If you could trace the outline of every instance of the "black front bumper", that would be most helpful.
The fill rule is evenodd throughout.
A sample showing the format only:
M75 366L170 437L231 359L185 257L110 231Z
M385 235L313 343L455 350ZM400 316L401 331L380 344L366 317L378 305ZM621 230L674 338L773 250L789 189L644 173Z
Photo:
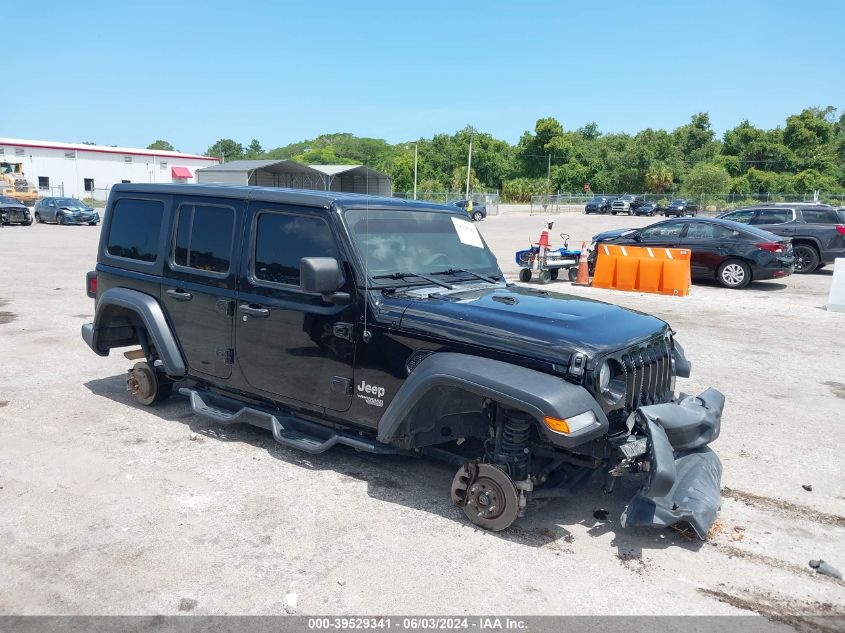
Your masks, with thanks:
M683 396L676 402L645 406L637 408L635 424L647 435L646 462L648 467L646 483L630 502L621 517L622 526L651 526L666 527L686 521L701 539L705 538L716 517L721 504L720 494L722 467L719 458L707 445L718 437L725 400L724 395L711 387L698 396Z

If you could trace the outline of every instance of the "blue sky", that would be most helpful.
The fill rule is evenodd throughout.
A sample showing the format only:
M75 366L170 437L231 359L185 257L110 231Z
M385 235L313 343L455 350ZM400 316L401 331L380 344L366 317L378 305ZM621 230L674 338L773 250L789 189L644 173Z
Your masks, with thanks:
M340 130L397 142L456 130L468 124L513 143L542 116L554 116L569 130L595 120L601 130L635 132L646 127L674 129L696 112L707 111L719 134L746 118L762 128L782 125L786 117L810 105L845 107L845 2L759 0L564 2L379 2L148 1L144 2L27 2L5 15L4 50L21 65L7 67L2 136L141 147L162 137L184 152L202 152L218 138L259 139L266 149Z

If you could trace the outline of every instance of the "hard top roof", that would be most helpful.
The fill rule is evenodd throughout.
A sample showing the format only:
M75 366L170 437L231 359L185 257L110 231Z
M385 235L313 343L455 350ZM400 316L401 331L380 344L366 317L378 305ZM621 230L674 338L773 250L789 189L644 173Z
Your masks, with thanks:
M324 208L330 208L333 204L343 208L358 208L368 206L372 208L400 208L410 210L430 210L454 213L456 208L430 202L405 200L398 198L341 192L235 185L209 184L165 184L143 183L122 183L113 185L112 194L136 193L143 194L162 194L201 197L234 198Z

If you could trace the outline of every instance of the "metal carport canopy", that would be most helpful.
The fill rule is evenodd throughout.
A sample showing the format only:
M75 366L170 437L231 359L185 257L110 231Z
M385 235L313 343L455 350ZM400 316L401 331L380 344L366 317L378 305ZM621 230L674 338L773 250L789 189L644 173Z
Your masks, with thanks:
M388 175L362 165L319 165L313 164L309 166L324 175L325 190L388 196L392 196L392 180Z

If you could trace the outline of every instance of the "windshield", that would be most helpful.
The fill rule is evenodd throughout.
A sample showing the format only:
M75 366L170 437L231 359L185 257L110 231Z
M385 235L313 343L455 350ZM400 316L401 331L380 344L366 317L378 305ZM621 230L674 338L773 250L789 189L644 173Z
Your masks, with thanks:
M59 206L74 207L86 207L83 203L77 199L69 198L59 198L55 200Z
M682 205L686 203L687 202L683 199L676 199L671 202L670 205Z
M381 209L375 210L353 209L345 212L344 216L355 246L371 277L396 273L435 273L450 269L464 269L484 275L498 275L498 266L495 258L483 241L475 225L468 220L451 214L436 212Z
M0 196L0 203L7 204L20 204L17 200L10 197L4 196Z

